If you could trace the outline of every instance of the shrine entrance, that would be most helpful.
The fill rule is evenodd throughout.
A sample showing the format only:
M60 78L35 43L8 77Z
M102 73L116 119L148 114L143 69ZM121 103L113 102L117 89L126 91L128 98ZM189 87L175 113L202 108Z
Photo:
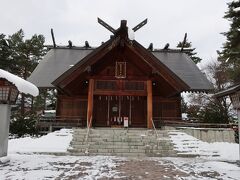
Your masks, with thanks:
M98 96L94 96L93 118L93 127L124 127L124 119L125 121L127 120L128 127L147 127L147 100L146 96L106 96L96 95Z

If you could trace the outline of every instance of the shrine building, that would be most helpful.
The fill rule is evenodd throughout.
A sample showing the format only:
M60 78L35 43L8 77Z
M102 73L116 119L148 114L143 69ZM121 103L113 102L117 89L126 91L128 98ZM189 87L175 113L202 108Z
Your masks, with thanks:
M138 42L130 36L126 21L122 20L119 28L115 30L104 22L99 19L100 24L110 30L112 34L109 40L103 43L97 48L90 47L88 43L83 47L75 47L70 43L68 47L58 46L52 46L33 72L28 80L36 85L39 89L56 89L57 93L56 116L54 122L59 124L63 123L67 126L71 126L86 127L88 123L93 127L123 127L125 119L129 128L152 128L154 120L162 122L167 121L172 121L181 119L181 92L207 92L212 90L212 86L205 76L186 53L188 49L181 48L177 49L170 49L166 47L162 49L145 48ZM131 30L137 31L143 24L140 24Z

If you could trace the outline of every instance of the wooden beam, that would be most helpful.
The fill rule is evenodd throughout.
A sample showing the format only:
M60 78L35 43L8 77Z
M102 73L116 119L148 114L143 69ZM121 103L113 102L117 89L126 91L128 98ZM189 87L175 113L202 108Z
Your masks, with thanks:
M54 34L53 29L51 29L51 34L53 43L53 47L56 48L56 46Z
M153 113L152 108L152 82L151 80L147 80L147 128L151 129L153 128L152 121L152 117Z
M111 96L145 96L148 94L144 91L139 92L133 91L104 91L96 90L95 92L94 90L94 95L104 95L108 96L106 95Z
M187 33L185 33L184 38L182 43L181 52L184 50L184 46L187 40Z
M114 34L116 33L116 30L109 25L101 19L99 18L97 18L99 24L100 24Z
M146 19L140 23L133 28L131 29L135 32L145 25L147 24L147 19Z
M88 95L88 99L87 114L87 126L90 126L88 125L92 126L92 123L90 123L91 118L92 120L93 110L93 96L94 84L94 80L92 79L89 80Z

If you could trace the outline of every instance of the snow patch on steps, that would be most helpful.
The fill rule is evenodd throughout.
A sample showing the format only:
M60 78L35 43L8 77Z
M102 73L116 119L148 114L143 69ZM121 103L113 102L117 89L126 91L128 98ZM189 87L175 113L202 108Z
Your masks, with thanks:
M212 158L221 160L226 161L235 161L239 159L239 148L238 144L235 143L219 142L210 143L204 142L194 137L180 131L174 130L176 131L171 131L170 130L169 135L174 146L174 150L176 150L178 155L182 155L197 156Z

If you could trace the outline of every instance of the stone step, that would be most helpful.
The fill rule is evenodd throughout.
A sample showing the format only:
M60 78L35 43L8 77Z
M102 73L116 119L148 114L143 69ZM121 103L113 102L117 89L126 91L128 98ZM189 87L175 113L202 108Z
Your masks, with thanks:
M133 143L129 144L125 143L105 143L91 142L93 143L81 144L71 143L71 147L75 148L79 148L86 146L86 145L91 146L98 148L110 148L114 147L121 148L121 147L126 148L132 148L139 149L137 148L141 149L143 147L155 147L155 146L147 144L143 144ZM157 146L160 147L168 147L166 146Z
M158 146L169 147L173 147L173 145L169 142L149 142L145 141L147 142L133 141L87 141L89 142L81 141L73 141L69 144L74 145L72 144L79 145L84 145L88 144L93 145L112 145L117 146L115 145L120 146L146 146L144 145L153 146Z
M158 139L155 137L134 137L124 136L120 137L116 136L105 136L101 137L95 136L89 136L87 139L89 141L94 141L103 140L107 140L105 141L112 139L110 140L119 141L123 141L121 140L127 141L125 140L132 141L144 141L159 142L170 141L165 138L158 138ZM76 141L81 140L79 141L86 140L86 138L85 136L73 136L73 140Z
M89 136L103 137L114 136L120 137L124 136L123 137L127 136L132 137L155 137L156 139L156 135L155 134L151 135L153 134L131 134L125 133L127 134L122 134L106 133L101 134L99 133L90 133ZM86 133L73 133L73 136L86 136ZM168 135L160 134L159 133L158 138L168 137Z
M115 152L114 150L118 151L119 150L123 149L128 151L130 152L134 151L136 152L140 152L145 150L150 151L169 151L173 149L170 147L165 147L159 146L161 147L149 146L133 146L135 147L131 146L107 146L91 145L90 146L86 145L82 146L74 145L71 147L74 149L82 150L85 151L87 149L106 150L105 151L109 150L113 150L113 152Z
M103 145L117 145L122 146L120 145L133 146L138 146L149 145L153 146L151 145L162 146L169 146L173 147L173 144L172 146L171 142L162 141L154 142L133 141L128 141L130 142L126 141L87 141L89 142L81 141L72 141L71 144L82 145L88 144Z
M120 145L88 145L90 146L86 145L72 145L71 147L75 149L83 149L87 147L91 148L100 149L140 149L140 150L148 148L149 147L143 146L136 146Z
M85 142L87 130L85 129L74 129L73 136L71 143L71 147L68 151L72 154L82 155L86 155L84 151L88 150L88 155L103 155L126 156L174 156L177 154L173 150L173 146L169 138L168 131L158 131L158 137L153 130L141 129L130 129L116 128L112 129L108 128L98 128L96 129L90 129L87 142Z
M154 145L159 146L169 146L173 147L173 145L168 142L149 142L145 141L147 142L139 141L110 141L112 140L104 141L100 140L98 141L86 141L88 142L82 141L73 141L69 144L83 145L87 144L98 145L117 145L122 146L120 145L133 146L143 146L147 145L152 146Z
M107 134L122 135L128 134L131 135L153 135L151 136L155 135L153 136L160 135L166 135L167 137L168 133L169 132L158 132L157 134L149 132L143 132L145 131L141 132L122 132L106 131L89 131L90 134L98 134L102 135ZM78 131L74 131L73 133L78 134L87 134L87 132Z
M124 137L88 137L87 141L90 142L96 141L113 142L151 142L155 143L160 142L164 142L164 139L163 141L159 140L158 139L158 142L156 138L140 138ZM73 137L72 141L77 141L81 142L85 141L85 138L77 137Z
M111 138L115 137L124 138L128 137L131 138L146 138L144 139L150 138L157 139L155 138L159 139L163 139L169 137L164 135L160 135L157 137L154 135L146 135L140 134L142 135L138 134L140 135L136 134L123 134L119 135L113 134L89 134L88 137L92 137L107 138ZM86 136L86 134L75 134L74 132L73 137L85 138Z
M146 145L141 142L115 142L111 141L103 142L98 141L96 142L91 142L89 141L86 143L92 145L90 144L101 145L104 143L104 145L124 145L122 144L133 146L139 146ZM83 140L82 142L80 141L72 141L71 144L79 145L83 145L86 144Z
M152 135L156 136L156 134L155 133L143 132L142 131L136 132L124 132L108 131L90 131L91 134L98 134L103 135L107 134L122 135L128 134L129 135ZM168 134L164 132L160 132L159 131L158 136L167 136ZM73 133L80 134L87 134L87 132L75 132Z
M139 152L115 152L107 151L109 152L104 151L100 151L98 152L90 150L89 150L86 154L84 149L84 151L76 150L69 150L70 154L73 155L77 155L84 156L89 155L94 156L98 155L107 156L117 156L134 157L147 157L145 156L154 157L174 157L179 156L173 151L164 151L146 152L141 153Z
M155 136L130 136L126 135L124 136L108 135L101 135L103 136L96 135L92 135L92 134L87 137L89 138L126 138L141 139L148 139L161 140L165 140L169 141L171 139L168 137L160 137L156 138ZM73 135L74 138L84 138L87 136L85 135ZM188 143L187 141L186 143Z
M114 132L119 133L123 132L132 133L130 132L139 133L153 133L158 132L156 133L167 132L172 132L168 130L166 130L157 129L157 131L147 129L143 128L144 129L140 128L130 128L126 129L122 128L104 128L106 129L102 128L92 128L88 131L93 132ZM89 130L86 128L73 128L73 131L76 132L86 132Z
M100 156L98 155L103 156L111 156L126 157L146 157L148 156L144 153L91 153L87 154L79 152L71 152L70 155L75 156Z
M153 146L165 148L171 148L174 146L169 142L157 142L159 143L147 142L144 143L140 142L116 142L102 141L98 141L94 142L96 141L88 142L76 142L72 141L71 144L71 145L75 146L74 145L78 147L86 145L90 144L88 145L103 146L108 146L119 147L124 146L128 147L143 146Z
M93 132L151 132L155 133L155 131L155 130L148 129L144 128L91 128L90 131ZM87 128L73 128L73 129L75 132L80 131L82 131L87 132ZM157 129L156 131L159 132L170 132L173 130L169 130Z
M91 153L143 153L147 152L143 149L97 149L93 148L95 149L88 149L88 152Z
M142 153L138 152L115 152L107 151L109 152L103 151L99 152L91 151L87 151L87 153L84 149L83 151L79 150L69 150L70 155L75 155L84 156L89 155L93 156L97 155L106 156L123 156L127 157L131 156L135 157L136 156L141 156L146 157L144 156L153 157L175 157L179 156L183 157L184 155L180 154L182 155L177 154L173 151L166 151L148 152L146 151ZM187 155L184 156L188 157ZM196 156L195 154L194 156Z

